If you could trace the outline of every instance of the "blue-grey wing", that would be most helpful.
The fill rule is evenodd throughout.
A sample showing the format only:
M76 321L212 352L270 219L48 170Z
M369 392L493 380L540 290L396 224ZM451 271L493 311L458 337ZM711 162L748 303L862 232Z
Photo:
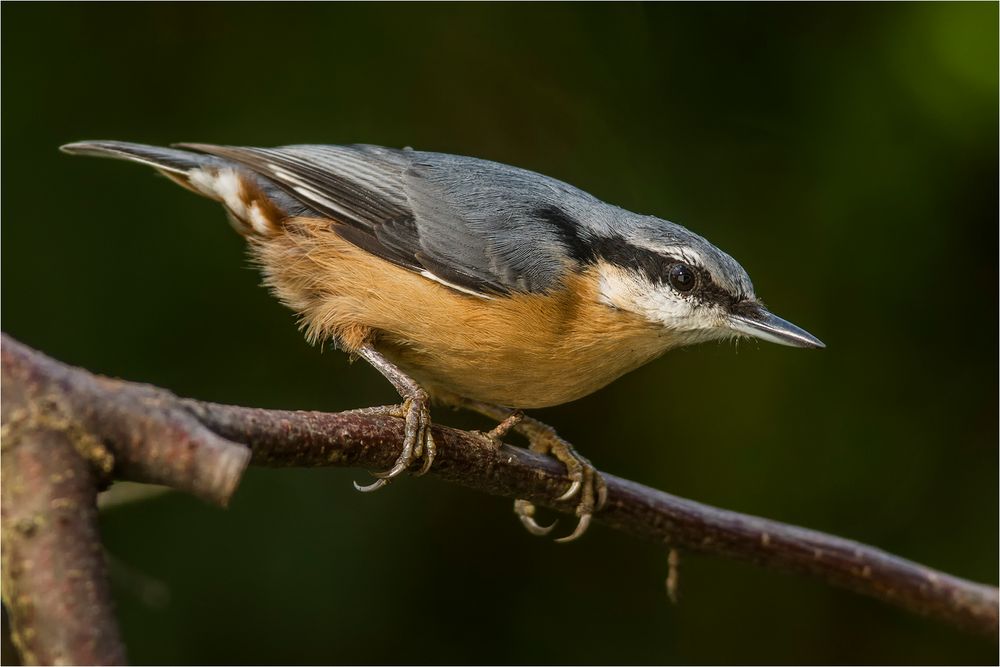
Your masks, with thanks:
M362 249L439 282L479 294L546 291L558 285L579 247L581 221L600 221L610 207L573 187L539 174L484 160L443 154L365 146L307 145L261 148L185 144L181 146L232 160L258 173L309 208L321 212L337 222L331 229Z

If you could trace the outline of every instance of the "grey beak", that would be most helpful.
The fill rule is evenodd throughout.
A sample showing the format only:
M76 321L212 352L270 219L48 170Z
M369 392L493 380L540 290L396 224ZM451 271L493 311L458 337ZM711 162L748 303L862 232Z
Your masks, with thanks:
M781 318L774 315L762 307L757 307L738 313L730 314L730 326L735 330L743 334L782 345L804 348L825 348L825 344L814 336L793 324Z

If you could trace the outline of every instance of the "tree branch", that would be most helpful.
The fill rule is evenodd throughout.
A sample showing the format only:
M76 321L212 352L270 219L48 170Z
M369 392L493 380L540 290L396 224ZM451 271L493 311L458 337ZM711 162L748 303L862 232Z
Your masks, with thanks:
M12 548L28 499L8 494L8 470L13 480L38 465L65 468L73 455L91 472L90 480L109 474L115 479L164 484L224 506L235 489L247 463L269 467L312 466L388 467L397 459L402 439L403 421L371 409L340 413L298 412L236 407L179 398L160 388L100 377L60 363L5 336L2 340L4 451L4 592L16 637L39 622L14 602L24 597L35 611L44 607L57 579L64 583L72 570L106 592L103 567L79 570L87 558L82 552L63 562L45 561L48 579L33 581L18 575L20 554ZM970 582L852 541L687 500L606 474L609 501L594 519L644 540L803 574L993 638L998 635L998 592L995 587ZM560 464L506 444L498 450L477 434L434 426L438 454L430 474L488 494L527 499L560 512L573 513L573 502L555 502L568 485ZM79 614L75 623L103 629L107 647L118 641L106 593L88 602L91 614ZM96 483L66 491L65 496L92 512ZM72 655L74 662L115 662L122 654L112 652ZM51 484L40 476L31 483ZM38 413L57 416L38 420Z
M98 531L96 500L102 465L108 464L100 444L71 424L55 403L23 403L19 384L5 381L2 480L3 600L13 619L11 639L26 664L121 664L125 656L112 609L105 561ZM22 406L9 412L10 405Z

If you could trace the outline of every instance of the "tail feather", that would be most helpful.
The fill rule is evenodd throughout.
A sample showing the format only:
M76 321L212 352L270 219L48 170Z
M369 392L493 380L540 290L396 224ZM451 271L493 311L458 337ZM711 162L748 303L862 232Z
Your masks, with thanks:
M154 168L186 189L224 204L235 229L245 236L273 236L283 229L283 220L291 216L316 215L265 177L231 161L215 156L184 150L117 141L85 141L62 145L59 150L69 154L112 158L144 164Z
M116 141L84 141L62 145L59 150L68 154L110 158L136 162L176 175L186 176L192 170L209 166L220 167L225 165L224 161L213 156L170 148Z

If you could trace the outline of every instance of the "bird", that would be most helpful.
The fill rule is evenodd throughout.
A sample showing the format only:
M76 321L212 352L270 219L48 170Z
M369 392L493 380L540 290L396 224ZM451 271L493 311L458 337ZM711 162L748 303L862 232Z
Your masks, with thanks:
M576 500L577 527L560 542L581 536L606 499L606 486L594 467L549 426L524 415L524 410L560 405L586 396L672 349L701 342L749 337L800 348L824 348L818 338L771 313L757 296L747 272L734 258L680 224L616 207L555 178L493 161L435 152L366 145L290 145L271 148L185 143L164 147L118 141L81 141L60 146L68 154L115 158L147 165L188 190L222 204L233 227L244 237L266 285L296 316L309 342L328 343L372 365L395 387L403 403L384 410L405 421L401 452L391 469L372 473L376 481L357 489L374 492L419 464L417 476L430 470L436 453L429 408L431 400L475 410L500 422L483 437L496 446L511 429L526 436L531 450L556 458L566 467L569 486L557 500ZM545 535L553 528L536 523L533 503L516 499L515 511L531 534Z

